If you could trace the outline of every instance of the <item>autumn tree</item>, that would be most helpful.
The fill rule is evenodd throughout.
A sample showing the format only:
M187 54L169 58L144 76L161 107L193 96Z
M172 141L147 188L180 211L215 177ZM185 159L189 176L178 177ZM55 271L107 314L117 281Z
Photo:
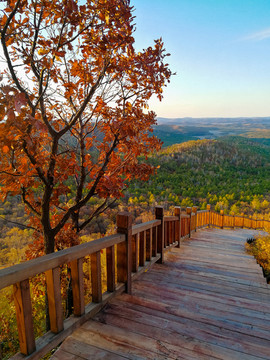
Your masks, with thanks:
M89 0L85 1L65 0L9 0L7 5L1 4L1 36L2 54L6 67L1 73L0 102L0 167L1 198L19 193L31 217L32 224L43 236L45 253L50 253L60 246L56 240L59 235L69 231L79 232L116 199L120 197L129 179L134 178L146 179L154 171L151 166L137 161L140 154L146 156L160 147L160 141L151 135L151 128L155 121L155 114L148 110L148 101L153 94L162 99L162 90L172 74L165 62L166 55L161 38L153 46L136 53L134 47L134 24L133 9L127 0ZM104 200L97 205L88 205L93 196ZM84 208L84 216L80 216Z

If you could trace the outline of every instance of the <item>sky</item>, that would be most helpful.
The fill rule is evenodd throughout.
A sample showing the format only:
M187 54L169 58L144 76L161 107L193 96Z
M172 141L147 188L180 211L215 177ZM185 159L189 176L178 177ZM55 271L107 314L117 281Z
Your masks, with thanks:
M154 44L153 40L162 37L166 50L172 55L168 59L171 70L177 73L171 80L164 92L164 98L161 103L157 98L150 101L150 108L155 111L158 117L176 118L181 117L259 117L270 116L270 0L264 0L130 0L131 4L134 8L136 30L134 34L136 49L140 50Z

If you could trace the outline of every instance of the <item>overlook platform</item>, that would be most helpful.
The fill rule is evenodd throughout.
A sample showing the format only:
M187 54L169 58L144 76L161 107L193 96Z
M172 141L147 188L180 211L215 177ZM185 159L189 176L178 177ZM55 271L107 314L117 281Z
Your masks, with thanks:
M154 264L151 269L140 276L132 284L132 295L123 294L112 299L100 313L77 329L62 344L51 359L56 360L91 359L108 359L112 360L125 359L177 359L195 360L202 359L243 360L270 359L270 285L266 284L262 271L254 258L245 252L245 241L258 231L245 229L231 230L210 229L208 228L192 234L191 238L183 240L180 248L174 248L165 254L165 264Z

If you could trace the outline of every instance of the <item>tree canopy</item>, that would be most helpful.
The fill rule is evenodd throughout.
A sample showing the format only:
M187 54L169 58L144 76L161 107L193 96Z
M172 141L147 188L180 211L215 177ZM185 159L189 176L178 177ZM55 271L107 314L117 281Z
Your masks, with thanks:
M146 179L153 170L151 165L138 162L138 155L146 155L160 148L160 141L151 134L151 127L155 122L155 114L148 110L148 101L153 94L161 100L163 88L170 79L171 72L165 60L167 56L161 39L155 40L154 46L135 52L133 35L134 29L133 9L127 0L89 0L85 1L65 0L10 0L7 5L1 3L1 44L6 68L1 72L0 93L0 166L1 198L11 195L20 195L31 217L31 225L39 231L43 238L45 253L49 253L61 247L55 240L63 231L72 238L71 233L78 233L94 218L108 207L113 200L120 197L127 181L132 178ZM88 202L96 196L104 200L96 205ZM81 210L87 208L82 217Z

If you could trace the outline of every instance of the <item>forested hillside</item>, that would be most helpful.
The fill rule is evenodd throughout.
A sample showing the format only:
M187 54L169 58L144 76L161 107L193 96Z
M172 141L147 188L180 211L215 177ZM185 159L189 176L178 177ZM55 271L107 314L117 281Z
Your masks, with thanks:
M174 145L161 150L156 156L151 157L149 161L156 166L160 166L156 174L148 183L134 182L129 188L129 204L146 204L167 202L171 204L180 204L184 206L198 205L203 209L209 203L215 205L216 210L224 209L225 213L231 212L248 214L268 212L270 181L270 147L242 137L224 137L217 140L196 140Z

